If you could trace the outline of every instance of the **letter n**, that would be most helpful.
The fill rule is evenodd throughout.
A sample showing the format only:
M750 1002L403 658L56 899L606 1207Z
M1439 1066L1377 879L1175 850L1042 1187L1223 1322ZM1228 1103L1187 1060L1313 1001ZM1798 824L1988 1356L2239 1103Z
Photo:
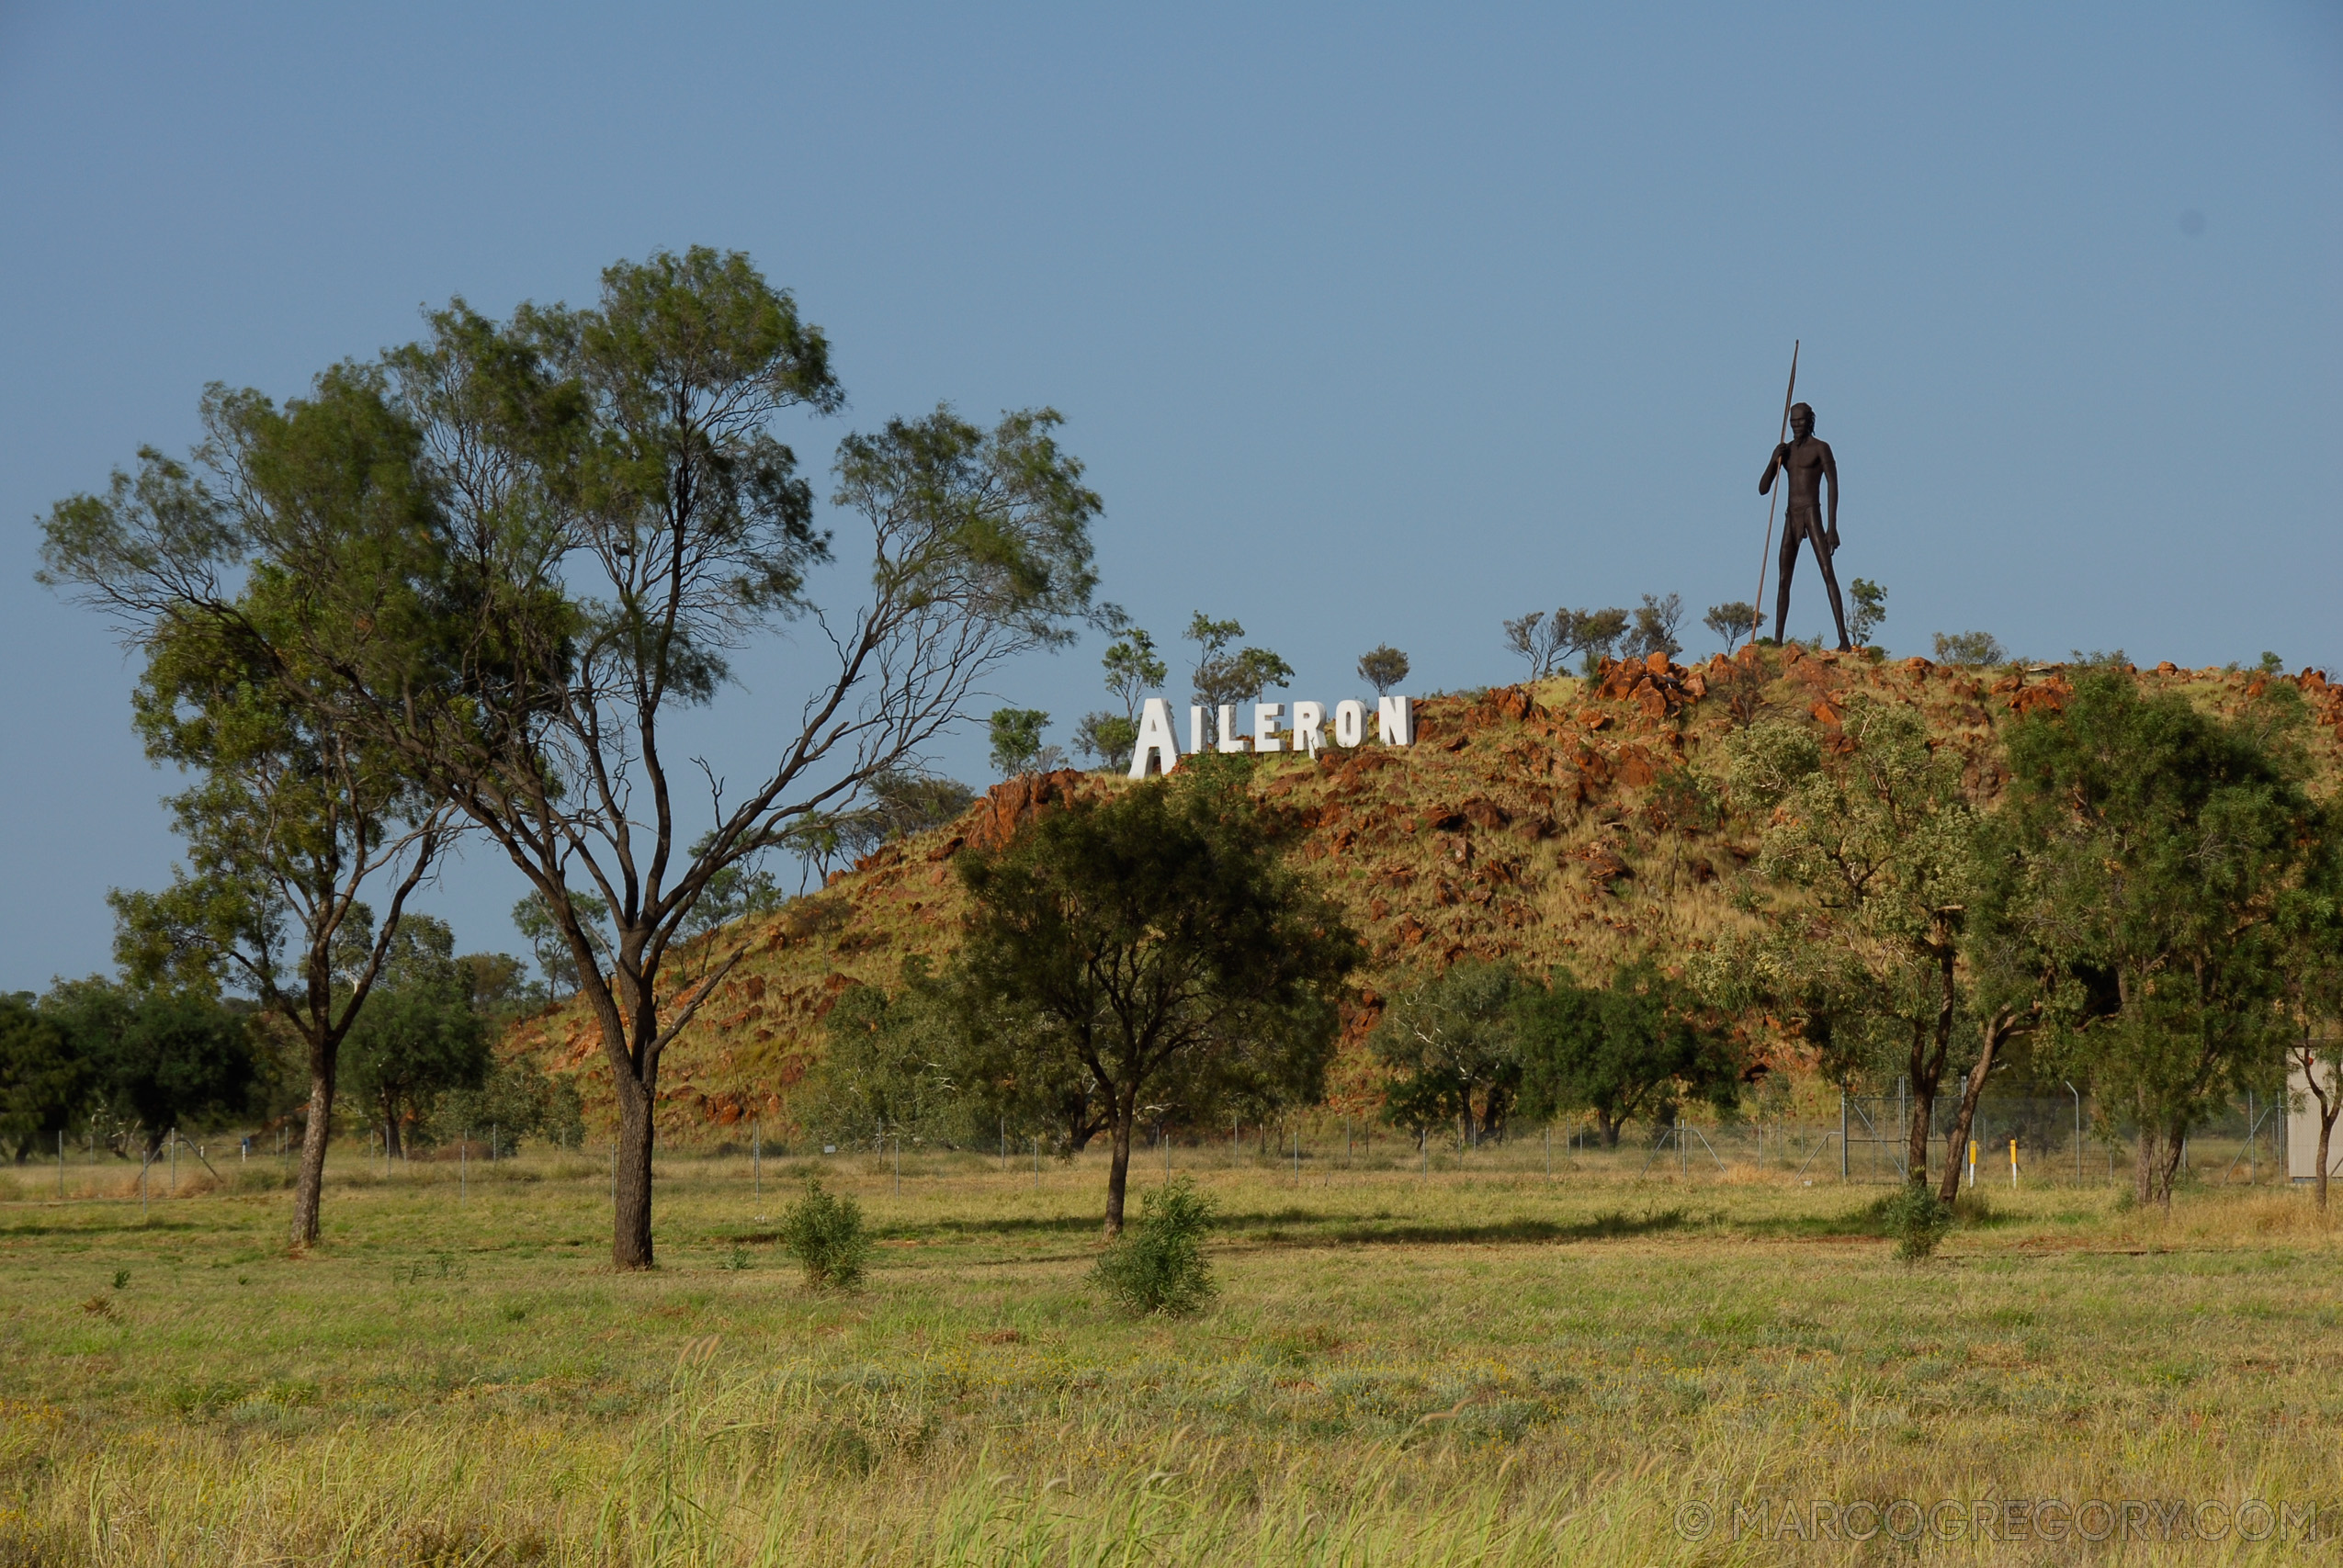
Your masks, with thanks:
M1411 699L1405 695L1377 697L1377 728L1380 739L1387 745L1405 747L1411 745L1413 741Z

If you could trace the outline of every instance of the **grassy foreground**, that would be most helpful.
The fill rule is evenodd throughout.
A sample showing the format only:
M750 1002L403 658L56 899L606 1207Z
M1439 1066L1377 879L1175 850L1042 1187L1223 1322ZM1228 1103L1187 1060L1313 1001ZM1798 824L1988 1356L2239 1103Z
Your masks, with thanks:
M1642 1156L1558 1157L1551 1182L1535 1145L1430 1172L1180 1158L1223 1206L1217 1306L1182 1323L1122 1319L1087 1292L1104 1168L941 1157L889 1168L864 1156L815 1161L886 1235L866 1290L847 1297L809 1294L770 1236L795 1168L767 1160L761 1215L746 1159L673 1159L662 1170L658 1272L619 1277L607 1268L606 1179L598 1163L549 1155L458 1172L440 1164L368 1178L352 1154L329 1190L327 1245L299 1260L281 1252L287 1194L223 1184L139 1211L134 1179L59 1202L30 1168L0 1216L0 1563L1377 1563L2107 1560L2119 1545L1998 1540L1973 1499L2322 1504L2322 1540L2134 1540L2125 1561L2294 1561L2331 1555L2343 1521L2343 1256L2303 1194L2273 1188L2186 1192L2169 1218L2120 1209L2114 1189L2050 1185L2000 1193L1925 1267L1899 1266L1862 1215L1881 1189L1753 1174L1635 1177ZM1811 1506L1906 1499L1967 1509L1952 1540L1820 1540ZM1729 1518L1787 1499L1803 1510L1798 1532Z

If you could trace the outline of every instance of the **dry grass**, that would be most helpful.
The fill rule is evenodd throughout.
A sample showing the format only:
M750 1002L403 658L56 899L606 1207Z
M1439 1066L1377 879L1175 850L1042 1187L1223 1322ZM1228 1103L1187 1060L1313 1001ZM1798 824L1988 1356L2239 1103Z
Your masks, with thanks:
M1194 1321L1128 1321L1086 1292L1102 1172L957 1159L908 1163L900 1194L875 1161L824 1161L824 1182L859 1197L883 1238L868 1289L849 1297L807 1293L768 1240L787 1180L769 1161L762 1219L743 1160L673 1161L662 1179L658 1272L610 1273L601 1172L589 1161L529 1158L472 1172L468 1199L438 1166L331 1192L327 1246L297 1261L279 1254L283 1195L226 1192L169 1203L20 1201L0 1212L0 1563L1353 1563L1869 1560L1885 1544L1684 1538L1679 1510L1783 1499L2173 1498L2338 1503L2343 1256L2303 1194L2265 1189L2188 1193L2169 1217L2120 1209L2111 1189L2051 1185L1992 1196L1930 1266L1896 1266L1862 1213L1877 1189L1798 1186L1778 1174L1635 1180L1635 1156L1578 1155L1549 1186L1536 1145L1472 1154L1463 1170L1227 1165L1225 1148L1180 1161L1221 1199L1220 1304ZM1928 1553L1969 1562L2066 1560L2080 1548L1964 1539ZM2131 1551L2127 1560L2303 1554L2231 1541Z

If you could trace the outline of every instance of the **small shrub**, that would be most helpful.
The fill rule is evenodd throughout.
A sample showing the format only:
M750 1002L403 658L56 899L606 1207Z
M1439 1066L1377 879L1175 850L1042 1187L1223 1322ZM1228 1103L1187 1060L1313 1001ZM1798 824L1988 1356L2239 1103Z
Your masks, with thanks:
M1092 1280L1118 1305L1138 1314L1189 1314L1203 1307L1217 1292L1202 1250L1202 1238L1213 1221L1214 1204L1210 1199L1195 1191L1190 1179L1183 1178L1142 1195L1140 1220L1114 1243L1093 1269Z
M802 1265L809 1287L850 1289L861 1282L872 1246L857 1203L825 1192L817 1179L808 1179L806 1195L784 1213L779 1232L784 1247Z
M1879 1215L1888 1235L1896 1241L1895 1257L1907 1263L1916 1263L1931 1256L1955 1221L1953 1210L1927 1187L1918 1183L1907 1183L1878 1206Z

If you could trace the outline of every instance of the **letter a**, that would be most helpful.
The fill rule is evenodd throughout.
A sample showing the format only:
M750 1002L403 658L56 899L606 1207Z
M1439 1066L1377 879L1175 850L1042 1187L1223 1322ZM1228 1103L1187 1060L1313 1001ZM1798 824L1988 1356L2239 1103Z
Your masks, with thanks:
M1160 698L1148 698L1145 703L1138 734L1129 776L1134 779L1147 778L1150 758L1160 761L1160 772L1168 774L1177 767L1179 754L1175 745L1167 700Z

